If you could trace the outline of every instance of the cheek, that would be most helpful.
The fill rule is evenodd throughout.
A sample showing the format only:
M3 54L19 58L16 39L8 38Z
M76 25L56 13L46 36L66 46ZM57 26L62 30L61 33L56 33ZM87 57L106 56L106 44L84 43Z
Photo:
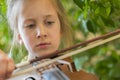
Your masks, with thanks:
M26 40L28 44L32 45L35 40L35 39L33 35L26 35Z
M29 48L33 45L34 39L33 35L27 34L28 33L23 33L23 37L22 35L24 44L26 47L26 48L29 47Z
M53 32L54 41L57 47L58 45L59 47L61 35L60 33L60 30L55 30L54 34Z

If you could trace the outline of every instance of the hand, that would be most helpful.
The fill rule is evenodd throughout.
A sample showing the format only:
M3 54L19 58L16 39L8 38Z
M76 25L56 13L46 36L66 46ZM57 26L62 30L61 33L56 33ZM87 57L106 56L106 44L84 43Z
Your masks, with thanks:
M0 51L0 80L5 80L10 77L12 73L15 68L14 61L10 58L1 50Z

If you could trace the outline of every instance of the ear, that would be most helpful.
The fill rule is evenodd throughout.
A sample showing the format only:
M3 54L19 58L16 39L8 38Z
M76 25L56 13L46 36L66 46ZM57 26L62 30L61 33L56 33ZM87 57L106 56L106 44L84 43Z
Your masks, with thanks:
M18 34L18 40L21 46L22 43L23 45L23 41L20 34Z

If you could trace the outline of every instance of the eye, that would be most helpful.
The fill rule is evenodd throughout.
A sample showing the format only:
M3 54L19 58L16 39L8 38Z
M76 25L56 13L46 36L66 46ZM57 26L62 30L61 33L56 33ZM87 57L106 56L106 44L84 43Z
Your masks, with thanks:
M56 22L53 21L46 21L47 26L48 25L51 25Z
M26 28L33 28L37 25L33 23L25 25Z

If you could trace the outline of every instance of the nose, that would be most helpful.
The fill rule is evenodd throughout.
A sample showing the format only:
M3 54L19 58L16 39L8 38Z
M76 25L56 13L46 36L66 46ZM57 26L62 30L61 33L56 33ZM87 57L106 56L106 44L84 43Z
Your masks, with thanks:
M47 32L44 26L43 25L39 25L41 26L37 27L36 32L37 33L36 36L38 38L43 38L47 37Z

